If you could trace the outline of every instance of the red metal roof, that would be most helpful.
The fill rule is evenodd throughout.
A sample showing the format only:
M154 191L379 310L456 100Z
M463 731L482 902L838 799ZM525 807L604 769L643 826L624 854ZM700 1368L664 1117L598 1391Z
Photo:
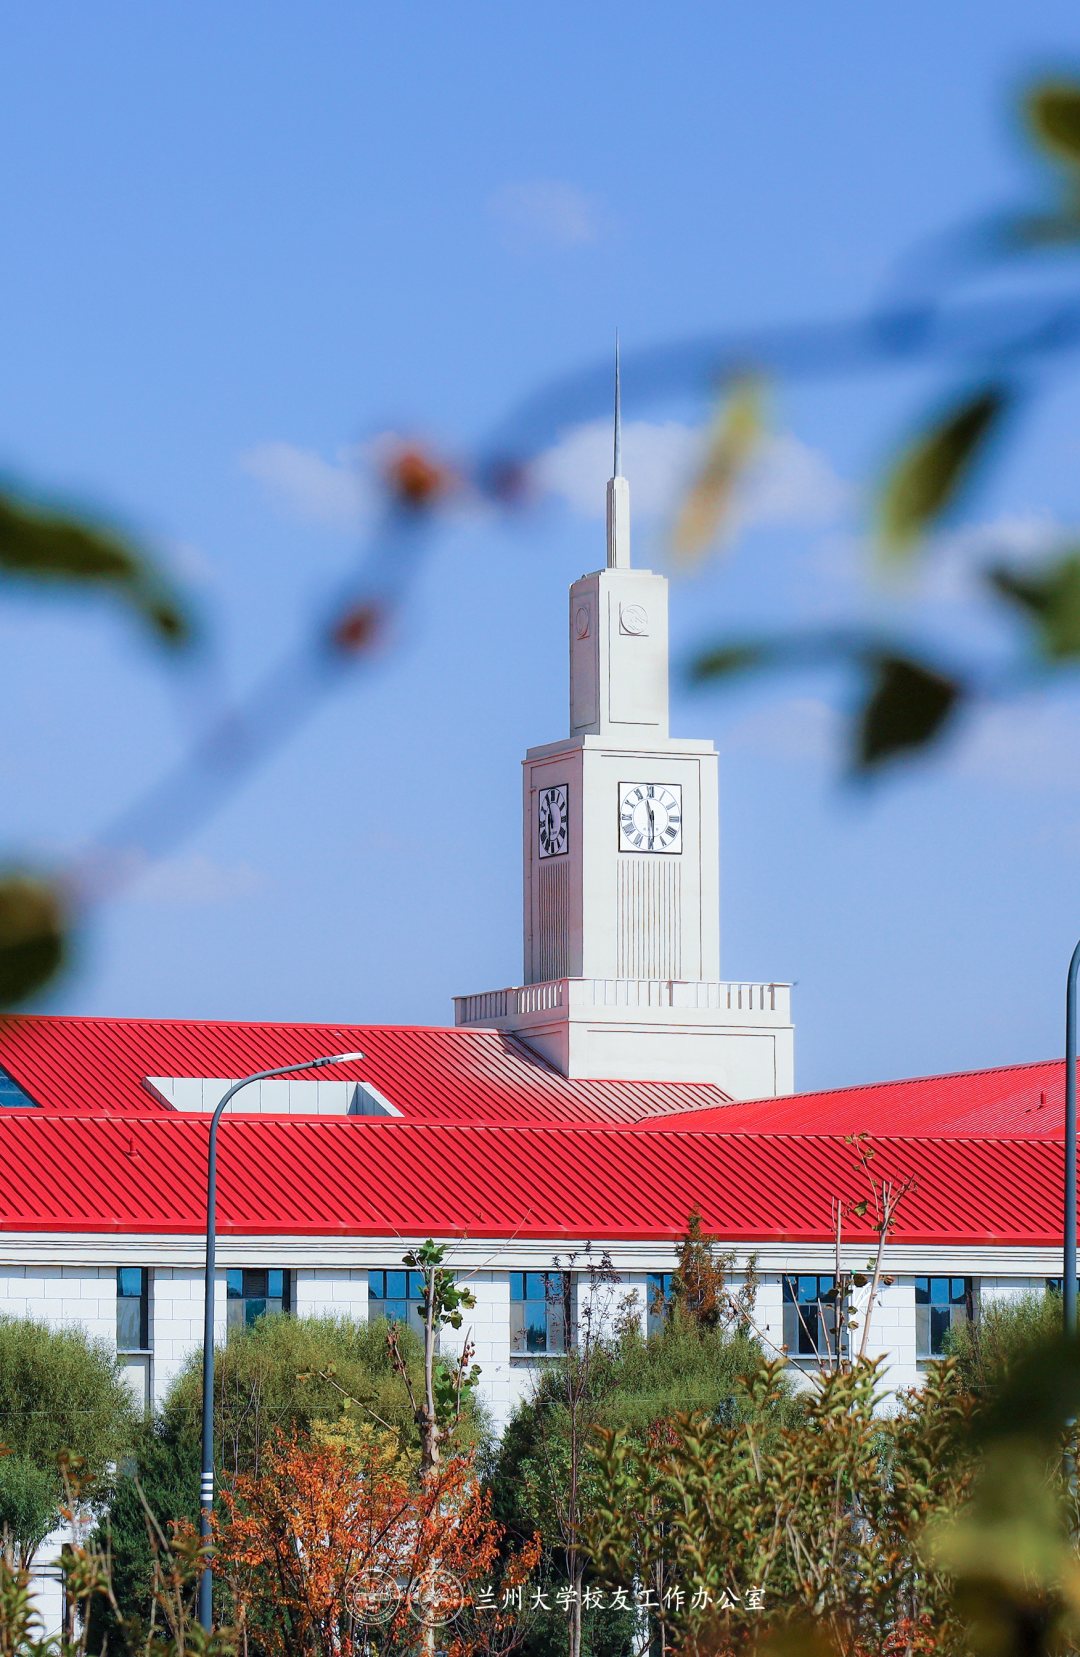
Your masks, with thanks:
M218 1221L222 1233L255 1236L355 1236L432 1235L527 1239L670 1240L678 1237L696 1204L708 1229L731 1241L829 1241L833 1197L857 1199L867 1192L852 1149L840 1136L692 1133L675 1127L643 1133L612 1127L473 1127L373 1119L234 1117L221 1130ZM200 1233L204 1225L205 1118L65 1114L9 1111L0 1122L0 1228L11 1231ZM901 1206L893 1242L938 1245L999 1244L1053 1246L1059 1243L1064 1152L1058 1142L1030 1139L875 1139L874 1175L900 1180L914 1173L919 1184Z
M363 1051L364 1061L335 1068L330 1074L343 1079L369 1081L410 1120L509 1123L633 1122L643 1116L714 1106L728 1100L723 1090L709 1084L607 1082L567 1080L516 1038L499 1032L417 1027L387 1027L59 1017L35 1015L0 1018L0 1061L38 1104L52 1112L173 1115L169 1107L151 1095L143 1083L148 1076L239 1078L250 1073L341 1051Z
M865 1131L890 1135L1061 1137L1064 1131L1064 1061L1056 1060L987 1070L901 1080L828 1091L731 1103L680 1114L677 1122L688 1131L713 1128L724 1131L845 1134ZM644 1120L642 1130L653 1125Z
M568 1081L518 1041L498 1032L330 1025L247 1024L35 1016L0 1019L0 1062L42 1108L0 1110L0 1231L200 1233L204 1225L206 1118L172 1111L144 1087L146 1076L233 1077L327 1053L360 1048L367 1057L333 1074L370 1082L402 1111L402 1118L229 1117L221 1132L220 1229L238 1235L383 1236L427 1234L551 1240L672 1240L698 1205L707 1228L732 1241L826 1241L832 1236L832 1200L867 1194L847 1133L873 1133L876 1176L919 1181L903 1205L893 1239L908 1243L1054 1245L1060 1241L1063 1065L1058 1062L739 1103L708 1085Z

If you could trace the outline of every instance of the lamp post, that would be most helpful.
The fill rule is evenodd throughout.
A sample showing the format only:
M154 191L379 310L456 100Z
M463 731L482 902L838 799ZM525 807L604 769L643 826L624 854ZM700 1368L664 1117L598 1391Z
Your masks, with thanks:
M1076 1071L1077 1049L1077 981L1080 970L1080 941L1071 956L1067 983L1065 1085L1065 1169L1063 1291L1064 1329L1067 1336L1074 1336L1077 1329L1077 1285L1076 1262L1077 1234L1077 1094Z
M214 1491L213 1450L214 1311L214 1283L216 1236L216 1182L217 1136L219 1121L226 1106L238 1091L253 1082L298 1072L363 1059L363 1053L351 1052L317 1059L249 1075L229 1088L218 1104L211 1120L208 1149L202 1409L202 1468L200 1494L200 1537L205 1544L210 1538ZM200 1576L198 1602L199 1623L208 1635L212 1627L212 1571L207 1563Z

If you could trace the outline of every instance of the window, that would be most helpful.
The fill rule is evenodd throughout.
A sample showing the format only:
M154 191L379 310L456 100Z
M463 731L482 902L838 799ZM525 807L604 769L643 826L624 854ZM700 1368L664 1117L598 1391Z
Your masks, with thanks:
M835 1277L830 1274L790 1274L783 1277L783 1338L789 1357L826 1357L835 1352L836 1334ZM840 1332L841 1351L847 1351L847 1330L842 1324Z
M395 1322L409 1325L422 1341L425 1334L425 1273L417 1270L379 1270L368 1271L369 1319L373 1320L382 1317Z
M916 1356L922 1358L941 1356L945 1352L945 1334L954 1323L973 1319L972 1279L956 1277L915 1277L916 1324Z
M675 1274L670 1272L647 1273L647 1331L650 1336L661 1329L665 1320L669 1316L672 1303L671 1285Z
M562 1353L566 1351L571 1327L570 1304L570 1273L555 1272L511 1272L511 1355L526 1355Z
M259 1318L267 1315L287 1313L291 1310L291 1273L283 1269L231 1269L226 1272L227 1293L226 1329L253 1325Z
M1061 1276L1056 1278L1048 1278L1045 1280L1046 1292L1062 1296L1063 1294L1063 1284L1064 1280ZM1077 1278L1077 1284L1078 1296L1080 1296L1080 1278Z
M21 1108L31 1107L36 1109L36 1102L15 1079L4 1068L0 1066L0 1108L8 1107Z
M147 1268L125 1267L117 1269L117 1328L116 1343L118 1353L149 1351L149 1272Z

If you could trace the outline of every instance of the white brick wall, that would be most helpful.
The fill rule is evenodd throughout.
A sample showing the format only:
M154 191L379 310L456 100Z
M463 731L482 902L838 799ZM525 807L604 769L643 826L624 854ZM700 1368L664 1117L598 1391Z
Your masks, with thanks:
M0 1267L0 1312L22 1318L33 1318L57 1326L80 1324L94 1337L115 1345L116 1331L116 1273L114 1268L95 1266L11 1266Z
M333 1269L301 1268L294 1273L294 1308L297 1315L346 1317L365 1323L368 1317L368 1277L367 1268L346 1268Z
M56 1325L77 1323L112 1346L116 1328L116 1266L34 1265L0 1264L0 1313L41 1318ZM519 1399L529 1396L539 1362L510 1357L510 1270L503 1266L470 1270L459 1265L450 1252L449 1263L468 1282L478 1304L464 1316L462 1332L443 1334L445 1350L458 1350L466 1332L471 1334L481 1372L480 1392L497 1430L501 1430ZM198 1265L151 1267L150 1286L151 1386L154 1402L161 1403L173 1378L192 1352L201 1348L203 1323L203 1271ZM885 1360L883 1379L890 1391L918 1384L923 1366L917 1357L914 1276L904 1275L879 1290L866 1351ZM294 1271L294 1307L298 1315L327 1314L365 1321L368 1314L368 1266L330 1265L301 1266ZM647 1324L647 1271L622 1270L619 1285L600 1285L593 1300L601 1327L610 1327L627 1296L632 1296L643 1330ZM754 1316L771 1356L783 1343L782 1272L761 1273ZM983 1302L1044 1288L1043 1276L1001 1274L974 1278ZM215 1276L215 1334L220 1342L226 1334L226 1288L224 1267ZM378 1264L397 1265L403 1248L396 1239L379 1254ZM578 1273L578 1317L589 1303L591 1291L587 1277ZM658 1254L655 1266L670 1270L674 1262ZM551 1268L548 1256L530 1269Z

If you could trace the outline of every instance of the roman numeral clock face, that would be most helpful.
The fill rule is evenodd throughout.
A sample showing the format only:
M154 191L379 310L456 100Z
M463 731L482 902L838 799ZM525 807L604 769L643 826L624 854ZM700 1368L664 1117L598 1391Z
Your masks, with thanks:
M681 785L663 785L650 783L624 784L619 786L619 850L626 852L657 852L680 853L682 849Z
M538 818L537 823L540 859L563 855L568 851L569 834L568 813L568 788L566 784L540 789L538 797Z

